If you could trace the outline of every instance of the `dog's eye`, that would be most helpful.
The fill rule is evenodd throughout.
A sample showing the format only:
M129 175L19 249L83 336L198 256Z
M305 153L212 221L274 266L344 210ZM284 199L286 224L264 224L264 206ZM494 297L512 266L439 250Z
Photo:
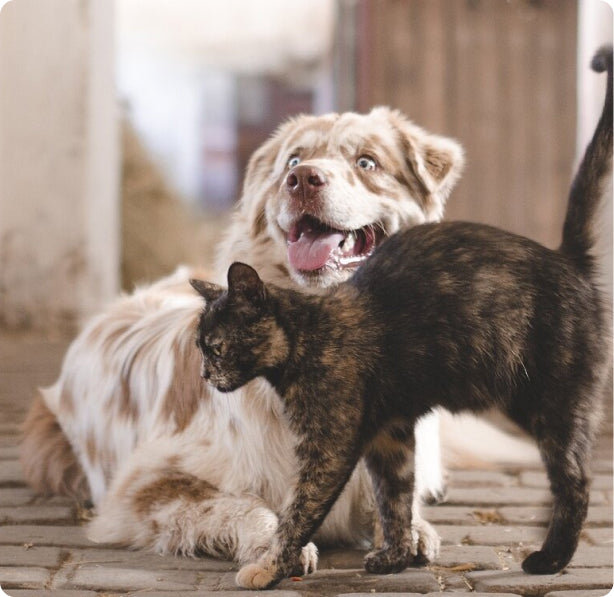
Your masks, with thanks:
M293 168L299 164L301 160L299 156L297 155L293 155L288 159L287 166L289 169Z
M362 155L357 159L356 164L359 168L369 171L375 170L377 166L376 161L371 157L367 155Z

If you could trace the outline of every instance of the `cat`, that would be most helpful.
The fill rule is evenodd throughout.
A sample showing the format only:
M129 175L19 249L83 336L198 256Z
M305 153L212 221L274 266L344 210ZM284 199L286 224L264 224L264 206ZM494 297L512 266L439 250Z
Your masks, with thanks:
M195 340L202 354L202 377L222 392L232 392L259 375L267 379L281 398L287 418L298 439L296 453L300 467L292 501L281 516L272 546L258 561L240 568L236 583L247 588L269 588L296 566L301 552L341 492L360 457L364 458L373 481L384 543L364 557L368 573L398 572L412 563L417 552L412 530L414 509L412 453L415 420L439 405L453 412L497 407L536 439L547 471L553 496L552 518L542 547L525 558L521 566L527 573L550 574L562 570L574 555L588 507L589 491L588 462L609 369L610 342L604 301L596 282L592 224L612 161L612 48L603 48L593 57L593 69L608 72L606 102L596 130L571 187L561 246L553 251L525 238L487 225L459 222L427 223L399 232L384 241L348 281L319 297L264 284L251 266L235 261L227 272L228 289L195 279L191 285L206 299Z

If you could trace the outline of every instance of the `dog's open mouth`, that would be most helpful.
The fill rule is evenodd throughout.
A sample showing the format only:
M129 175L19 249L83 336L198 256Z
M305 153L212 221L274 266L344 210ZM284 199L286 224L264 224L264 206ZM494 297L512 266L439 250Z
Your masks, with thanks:
M372 253L380 236L375 225L368 225L356 230L345 231L336 229L325 224L311 216L304 216L293 224L287 234L289 264L297 271L312 272L319 270L325 267L340 268L356 267Z

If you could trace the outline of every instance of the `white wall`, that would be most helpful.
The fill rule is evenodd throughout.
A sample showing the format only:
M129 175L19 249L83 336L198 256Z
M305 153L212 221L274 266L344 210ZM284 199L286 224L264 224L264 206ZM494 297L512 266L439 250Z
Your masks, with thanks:
M14 0L3 7L0 13L0 206L0 327L47 329L70 327L117 293L119 264L118 187L118 129L113 70L113 2L108 0Z

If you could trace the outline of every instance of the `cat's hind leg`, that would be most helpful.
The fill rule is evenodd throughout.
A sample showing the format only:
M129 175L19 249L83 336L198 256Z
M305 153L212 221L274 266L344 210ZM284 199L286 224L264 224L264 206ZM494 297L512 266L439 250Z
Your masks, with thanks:
M553 496L553 505L551 519L546 537L541 549L530 554L522 563L522 567L525 572L533 574L552 574L560 571L567 565L575 553L588 508L589 496L588 460L594 433L595 419L592 412L562 413L553 413L544 427L538 430L538 443L546 468Z
M421 518L419 512L419 497L414 490L414 442L413 428L409 425L380 433L369 447L365 455L366 464L372 478L383 534L383 545L366 555L364 564L367 571L372 573L383 574L400 571L413 563L424 563L435 558L438 554L440 542L439 537L430 524Z

